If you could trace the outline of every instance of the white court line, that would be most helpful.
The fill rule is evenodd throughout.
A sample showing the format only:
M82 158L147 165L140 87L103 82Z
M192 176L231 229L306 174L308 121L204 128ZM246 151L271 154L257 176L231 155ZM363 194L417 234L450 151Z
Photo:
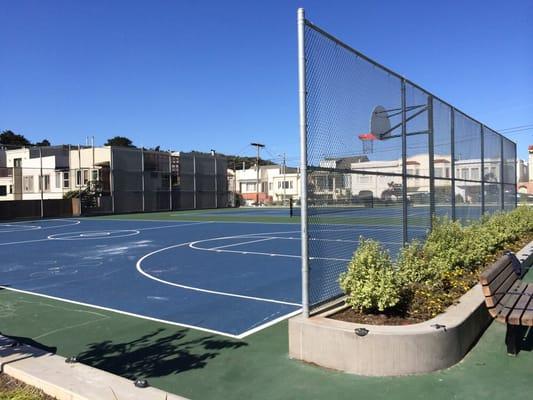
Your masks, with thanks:
M205 332L228 337L235 339L241 339L240 335L234 335L219 331L192 325L151 317L120 310L108 307L96 305L58 297L25 290L17 289L0 285L0 288L12 291L41 297L54 300L63 301L69 303L111 312L114 312L120 314L139 318L152 321L190 329L194 329Z
M303 311L300 309L293 312L287 314L268 322L253 328L237 336L240 340L250 335L267 328L278 323L301 313Z
M213 222L211 221L208 221L204 222L197 222L184 224L176 225L168 225L155 227L141 228L137 228L137 230L141 231L148 230L161 229L182 227L199 225L206 224L210 224ZM160 221L159 221L157 222L162 222Z
M194 291L223 296L238 298L249 300L266 302L300 307L301 304L253 296L249 296L226 292L205 289L176 283L164 280L154 276L146 272L142 269L142 262L147 258L155 254L171 249L190 245L190 241L185 243L183 243L162 248L146 254L137 261L136 266L137 271L146 277L160 283L189 290Z
M70 221L74 223L72 223L53 226L44 226L39 225L31 228L32 229L20 229L2 230L1 228L2 224L0 224L0 233L11 233L31 231L39 230L52 229L63 227L74 226L80 224L81 222L80 220L58 219L44 219L42 220L24 221L9 223L5 223L7 224L3 226L12 226L17 224L38 223L44 223L48 221ZM25 224L20 226L26 226Z
M275 239L276 238L264 238L255 240L250 241L240 242L238 243L221 246L220 246L208 249L210 250L217 250L230 247L242 245L247 244L260 242L267 241Z
M23 241L13 242L0 243L0 246L11 245L12 245L37 242L46 241L51 240L47 238L43 239L40 239Z
M227 250L213 250L209 248L203 248L197 247L189 243L189 247L198 250L206 251L223 252L239 254L246 255L258 255L272 257L296 258L301 258L301 255L295 255L274 253L270 253L249 251ZM346 259L325 257L309 257L309 259L316 260L344 261L347 262L351 261L350 259Z

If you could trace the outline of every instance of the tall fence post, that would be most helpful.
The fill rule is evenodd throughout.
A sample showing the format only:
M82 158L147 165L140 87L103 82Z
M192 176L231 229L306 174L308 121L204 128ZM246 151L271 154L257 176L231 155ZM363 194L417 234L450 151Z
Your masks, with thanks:
M44 218L44 192L43 194L44 189L44 185L43 166L42 153L42 149L43 148L39 147L40 168L40 175L39 179L40 187L40 214L41 218Z
M218 208L218 185L217 166L217 158L215 153L214 156L214 164L215 186L215 208Z
M502 135L500 135L500 192L501 210L505 210L505 196L504 192L505 188L504 183L504 177L505 169L504 165L505 161L504 156L504 139Z
M299 8L297 13L298 33L298 67L299 89L299 115L300 147L300 166L301 200L301 248L302 290L302 300L303 316L309 318L309 269L308 246L308 218L307 213L308 209L307 194L307 132L306 109L306 92L305 27L305 13L303 8Z
M435 180L434 157L434 124L433 103L433 99L432 95L428 95L427 113L428 117L428 147L429 169L429 175L430 179L429 188L429 198L430 206L429 204L430 216L430 228L434 227L433 226L433 219L435 215Z
M171 211L173 210L173 206L172 187L172 153L173 152L169 151L169 160L168 164L169 172L169 211Z
M197 209L197 190L196 163L196 158L194 154L193 155L193 209Z
M112 214L115 214L115 191L114 189L115 185L114 168L114 164L113 149L110 145L109 152L110 150L110 188L111 200Z
M401 128L402 150L402 213L403 217L402 226L402 238L403 244L406 244L408 240L408 205L407 188L408 184L407 173L407 132L406 121L407 117L406 112L406 83L404 77L401 80Z
M145 212L146 205L145 204L145 177L144 148L140 148L141 156L141 174L142 178L141 182L142 200L142 211Z
M450 137L451 143L450 141L451 163L451 196L452 216L452 220L455 221L456 219L456 200L455 191L456 187L455 182L455 111L452 106L450 109Z
M484 127L481 123L480 126L480 141L481 145L480 160L480 170L481 190L480 188L481 194L481 214L484 215L486 211L485 194L485 190L484 167L484 161L485 157L484 152Z

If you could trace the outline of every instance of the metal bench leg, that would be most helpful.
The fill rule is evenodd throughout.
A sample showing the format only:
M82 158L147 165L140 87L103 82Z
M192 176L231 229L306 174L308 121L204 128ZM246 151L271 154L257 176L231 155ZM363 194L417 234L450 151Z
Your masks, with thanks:
M520 339L520 334L521 330L519 325L513 325L507 324L507 328L505 342L507 346L507 354L514 356L518 355Z

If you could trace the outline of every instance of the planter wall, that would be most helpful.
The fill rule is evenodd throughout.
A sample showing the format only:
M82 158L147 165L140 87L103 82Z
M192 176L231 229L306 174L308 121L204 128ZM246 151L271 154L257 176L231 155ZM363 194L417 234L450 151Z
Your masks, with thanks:
M490 323L492 319L487 312L480 285L477 285L461 297L457 305L451 306L442 314L426 322L402 326L390 326L368 325L347 322L326 318L339 310L331 310L307 319L300 315L289 320L289 354L292 358L316 364L325 367L359 375L380 376L391 376L424 373L449 367L460 361L474 344ZM533 241L516 255L527 267L533 263ZM358 328L368 329L368 335L358 336L354 331Z

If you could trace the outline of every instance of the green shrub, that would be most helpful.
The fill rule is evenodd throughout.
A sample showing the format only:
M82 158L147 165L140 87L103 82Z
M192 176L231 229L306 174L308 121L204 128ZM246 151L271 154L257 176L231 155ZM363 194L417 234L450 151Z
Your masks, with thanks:
M400 297L400 286L397 281L397 275L388 251L382 247L380 243L374 240L360 238L359 245L353 256L348 266L348 270L340 276L340 285L343 291L348 295L347 302L351 307L359 311L383 311L398 304Z
M458 222L443 218L434 219L433 228L424 242L414 240L402 248L394 265L389 254L378 242L362 238L346 272L340 275L340 287L348 295L347 304L359 311L382 311L400 304L407 309L407 313L413 317L430 318L441 312L475 284L481 268L493 259L495 255L526 236L533 234L533 207L520 207L509 212L496 213L465 226Z

